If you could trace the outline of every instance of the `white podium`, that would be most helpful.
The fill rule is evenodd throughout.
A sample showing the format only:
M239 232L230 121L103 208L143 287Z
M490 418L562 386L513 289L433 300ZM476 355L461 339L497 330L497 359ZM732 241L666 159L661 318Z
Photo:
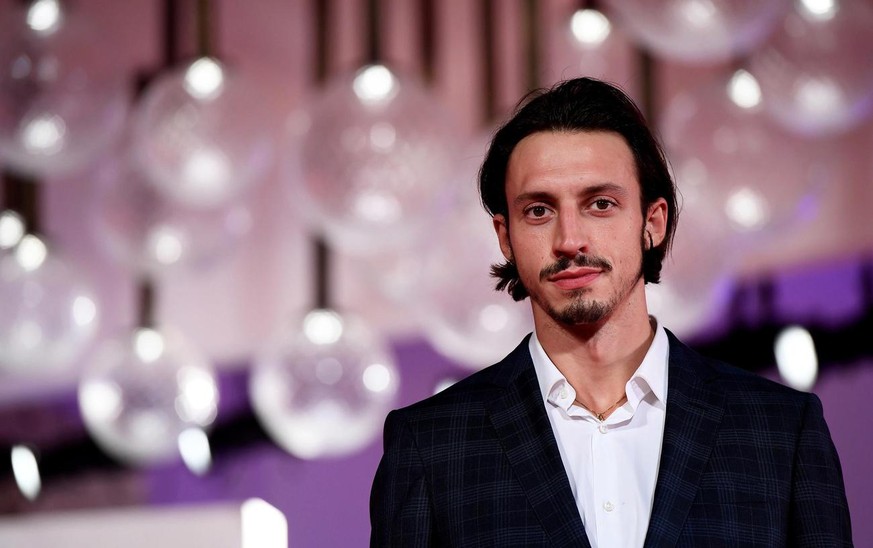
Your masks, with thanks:
M206 546L213 548L288 548L287 520L280 511L261 499L251 499L239 504L226 503L197 506L173 506L139 507L37 514L0 518L0 548L188 548Z

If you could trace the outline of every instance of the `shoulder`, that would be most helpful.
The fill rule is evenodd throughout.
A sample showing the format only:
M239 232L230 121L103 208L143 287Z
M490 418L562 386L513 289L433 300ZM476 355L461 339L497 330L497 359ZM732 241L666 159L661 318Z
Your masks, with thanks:
M475 413L477 411L484 412L490 402L500 395L504 389L525 374L533 374L533 366L528 349L529 335L509 354L501 361L472 374L440 392L410 405L391 412L388 419L412 421L447 418L455 415Z
M757 406L777 403L788 406L802 408L809 404L818 402L815 395L799 391L734 365L701 355L681 342L670 333L670 354L669 381L671 386L677 383L702 383L724 394L728 405L753 405Z

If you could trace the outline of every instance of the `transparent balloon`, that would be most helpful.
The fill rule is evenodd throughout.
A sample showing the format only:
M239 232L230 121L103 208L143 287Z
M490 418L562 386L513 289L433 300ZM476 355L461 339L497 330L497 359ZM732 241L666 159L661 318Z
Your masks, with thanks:
M543 35L543 57L541 82L555 82L582 76L593 77L612 82L627 82L633 80L633 43L617 28L613 16L604 10L591 8L574 9L568 4L565 9L558 10L547 24L555 30Z
M345 456L360 450L380 433L385 416L394 404L399 382L399 374L393 358L385 343L358 318L319 308L287 323L272 341L256 358L250 379L249 392L258 419L275 442L289 453L304 459Z
M146 179L138 166L123 154L103 166L95 176L94 194L90 204L89 226L95 238L111 256L135 273L159 277L184 268L188 271L206 269L229 257L237 250L253 225L252 215L244 200L212 207L191 207L168 198Z
M678 184L687 200L705 199L715 204L709 222L728 226L746 246L766 246L776 235L808 226L818 213L818 203L824 182L821 176L823 168L813 154L805 153L809 145L787 134L769 121L762 111L762 103L752 100L755 94L744 85L738 88L736 76L728 79L720 78L677 96L671 101L663 116L662 129Z
M272 118L255 83L211 58L201 58L191 64L162 75L148 87L136 109L133 124L133 147L136 157L147 176L166 196L191 207L213 207L230 203L262 179L272 162L274 153Z
M219 396L215 375L205 356L179 333L169 329L138 328L130 332L104 341L95 352L84 370L78 390L78 402L86 427L93 438L104 451L127 464L144 466L176 460L180 457L180 446L189 447L186 441L192 430L208 428L217 416Z
M89 276L70 259L57 250L49 248L40 238L26 234L13 250L0 254L0 368L17 375L50 374L73 366L93 341L99 322L99 310L96 289Z
M606 0L605 4L617 17L620 26L658 55L681 61L699 63L723 61L740 54L747 53L762 42L773 30L790 7L790 0L669 0L658 2L647 0Z
M621 34L616 32L612 22L603 12L593 9L579 9L572 14L558 32L550 33L544 38L554 42L546 62L551 71L546 81L556 81L579 76L589 76L611 81L621 81L623 75L617 72L625 66L624 57L628 52L627 42Z
M125 73L113 64L113 56L105 54L113 48L90 23L74 10L59 10L54 18L45 11L34 13L36 4L49 5L51 1L34 2L29 10L9 9L0 19L0 160L17 170L40 178L66 174L83 168L107 149L124 127L129 107L131 91Z
M709 201L707 195L693 195L684 203L678 218L678 223L672 250L664 259L660 284L646 284L646 295L649 312L657 318L659 323L679 336L693 336L708 326L727 305L736 263L736 248L732 245L730 231L723 223L713 222L713 211L717 206Z
M448 182L457 158L457 133L450 115L412 79L402 78L382 65L372 65L334 81L306 107L291 117L290 130L293 144L288 164L293 200L298 209L322 230L334 246L350 253L361 255L403 245L420 239L444 211L451 198Z
M470 148L451 181L458 188L458 196L450 216L452 221L441 226L426 243L362 263L382 291L409 310L411 316L417 318L427 338L440 353L465 366L478 369L496 362L510 352L533 327L529 306L526 302L516 303L507 293L494 291L495 280L489 275L491 265L504 261L491 220L480 204L475 179L484 155L486 138L480 136Z
M828 136L844 132L858 125L868 118L873 108L873 64L870 53L870 34L873 27L873 6L869 2L847 1L829 1L817 2L797 0L795 9L786 17L781 26L764 47L754 53L750 60L750 69L760 82L768 113L783 126L796 133L809 136Z

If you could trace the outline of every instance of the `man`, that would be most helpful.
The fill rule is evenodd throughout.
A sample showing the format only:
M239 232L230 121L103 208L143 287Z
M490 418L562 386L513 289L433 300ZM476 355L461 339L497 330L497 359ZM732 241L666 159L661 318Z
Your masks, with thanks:
M507 262L491 271L517 301L529 296L536 330L504 360L413 406L390 413L385 424L385 454L376 475L371 498L372 546L581 546L604 547L721 546L851 546L851 531L840 465L816 395L801 393L694 353L648 315L643 284L659 282L661 263L670 246L677 220L676 192L662 152L635 105L617 87L586 78L566 82L529 100L495 135L480 173L480 192Z

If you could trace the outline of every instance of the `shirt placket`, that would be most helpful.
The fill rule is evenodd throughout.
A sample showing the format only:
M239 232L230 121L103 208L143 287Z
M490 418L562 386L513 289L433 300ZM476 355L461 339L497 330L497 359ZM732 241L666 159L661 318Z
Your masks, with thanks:
M621 514L623 509L620 479L622 471L618 469L620 460L616 454L615 433L612 426L604 422L599 424L593 439L592 445L595 473L595 512L597 524L597 530L598 546L623 546L623 540L622 528L627 526L623 521Z

